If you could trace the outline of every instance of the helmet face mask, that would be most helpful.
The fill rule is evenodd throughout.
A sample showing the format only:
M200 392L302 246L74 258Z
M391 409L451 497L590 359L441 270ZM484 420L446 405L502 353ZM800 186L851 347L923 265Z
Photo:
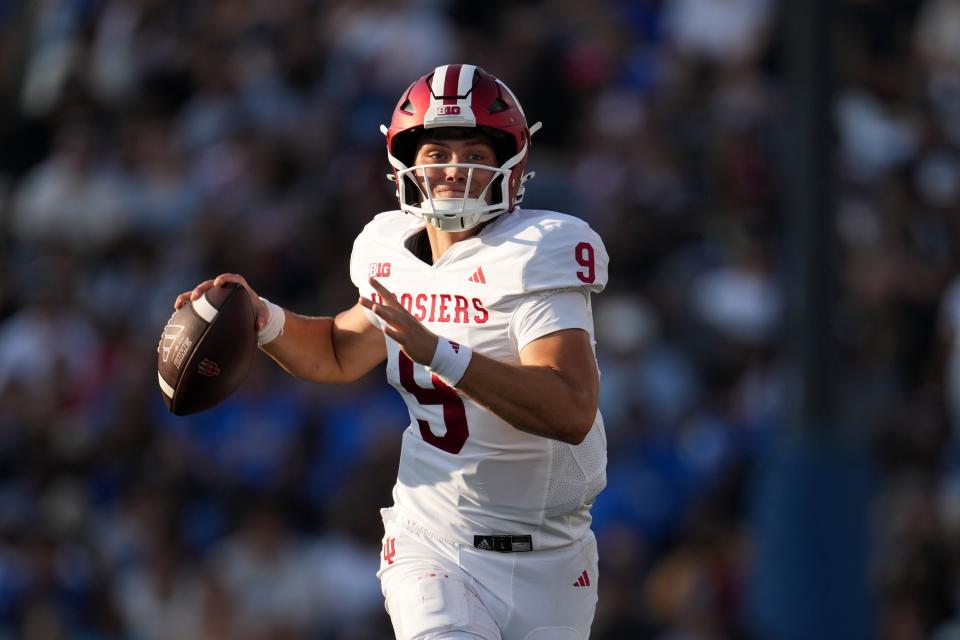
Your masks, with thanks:
M444 163L440 164L418 164L408 168L397 169L398 190L403 201L401 206L403 210L426 220L442 231L460 231L469 229L506 211L502 203L510 201L508 189L510 176L509 169L477 164ZM433 195L433 185L426 170L443 170L452 167L466 171L466 180L463 196L451 198L438 198ZM471 197L472 188L477 179L477 174L482 172L495 174L476 196Z
M524 113L512 92L502 82L474 65L447 65L438 68L413 83L402 95L395 108L390 127L381 127L387 138L388 159L394 172L387 176L396 182L400 208L445 231L466 230L511 210L522 200L524 182L533 174L524 174L531 133L540 126L528 127ZM418 145L425 136L443 139L481 138L494 149L498 166L474 164L414 164ZM473 184L480 170L494 174L481 193L471 198L469 187L460 198L437 198L424 180L428 169L443 169L455 167L466 172L467 182Z

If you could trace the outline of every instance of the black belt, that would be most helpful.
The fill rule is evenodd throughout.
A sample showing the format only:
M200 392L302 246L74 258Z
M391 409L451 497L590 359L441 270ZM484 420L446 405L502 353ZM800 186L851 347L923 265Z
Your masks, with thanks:
M486 550L495 551L503 553L518 552L527 552L532 550L532 535L474 535L474 547L479 549Z

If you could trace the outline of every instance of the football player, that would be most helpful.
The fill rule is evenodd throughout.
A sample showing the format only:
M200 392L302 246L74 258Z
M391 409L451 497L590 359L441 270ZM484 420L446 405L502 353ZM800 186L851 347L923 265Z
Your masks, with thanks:
M590 528L590 506L605 484L606 440L598 405L599 376L595 358L591 298L606 285L608 259L601 239L582 220L557 212L520 209L531 137L540 124L530 126L517 99L504 83L475 65L457 64L438 67L404 91L384 132L400 209L377 214L356 239L349 268L359 294L358 304L334 317L304 317L259 297L241 275L223 274L177 297L177 308L210 287L233 281L246 287L256 308L261 348L290 374L321 383L349 384L386 360L386 377L406 401L411 421L404 434L392 506L382 510L385 531L378 575L396 636L403 639L571 640L588 637L597 599L597 545Z

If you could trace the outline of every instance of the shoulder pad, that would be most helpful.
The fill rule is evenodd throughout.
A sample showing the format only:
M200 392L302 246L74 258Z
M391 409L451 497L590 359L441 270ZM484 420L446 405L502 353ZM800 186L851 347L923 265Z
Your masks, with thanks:
M363 228L354 241L350 259L350 278L354 285L363 290L368 288L367 282L370 272L370 264L375 261L373 256L383 253L378 249L383 243L399 237L406 225L410 225L410 215L398 210L379 213Z
M590 292L601 292L607 283L609 258L600 236L585 222L573 216L547 212L530 220L531 224L521 233L535 235L536 246L523 266L521 274L521 287L524 292L577 288Z

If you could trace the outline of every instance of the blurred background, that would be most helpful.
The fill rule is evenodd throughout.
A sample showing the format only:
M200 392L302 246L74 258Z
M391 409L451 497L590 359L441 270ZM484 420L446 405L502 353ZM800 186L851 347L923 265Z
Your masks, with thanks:
M600 601L592 638L960 638L960 344L960 0L835 0L818 34L833 45L823 73L831 78L825 164L827 209L803 213L826 223L820 251L832 291L822 312L833 347L820 379L836 395L821 425L797 424L790 324L797 255L819 238L797 236L790 159L796 152L787 69L790 15L778 0L569 0L461 2L450 0L0 0L0 638L39 640L380 640L392 637L376 579L381 533L378 508L389 503L407 411L378 368L359 384L337 388L298 383L262 357L238 394L214 410L184 419L167 414L155 378L156 345L176 294L219 272L241 272L262 295L302 313L332 315L355 302L347 261L354 236L375 213L395 206L379 124L387 121L402 89L438 64L476 63L507 82L542 130L534 139L526 207L557 209L586 219L603 236L611 257L610 286L594 300L609 452L608 485L593 509L601 553Z

